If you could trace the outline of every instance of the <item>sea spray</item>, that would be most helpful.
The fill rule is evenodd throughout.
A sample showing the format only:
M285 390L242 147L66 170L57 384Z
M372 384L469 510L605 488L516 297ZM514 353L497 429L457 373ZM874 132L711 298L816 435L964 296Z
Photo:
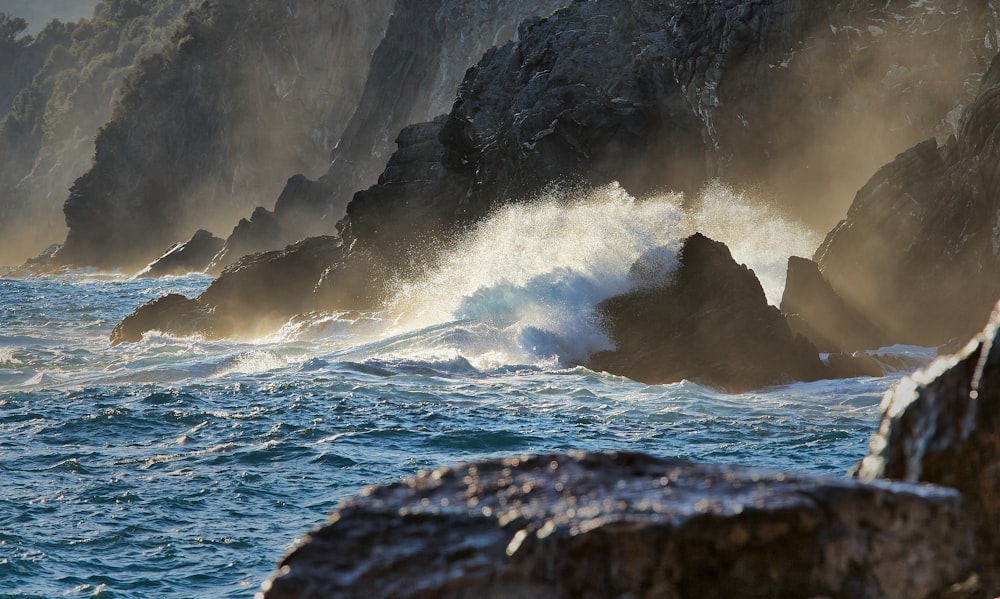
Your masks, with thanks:
M402 285L388 305L403 314L400 326L418 328L449 321L486 323L497 346L478 356L466 356L474 361L487 355L494 361L525 363L555 360L567 363L585 360L592 352L610 347L610 341L594 320L594 308L600 301L629 289L628 270L638 256L655 248L675 244L682 236L684 216L678 196L667 196L649 201L638 201L615 184L572 195L557 188L529 203L505 206L467 234L460 243L420 279Z
M794 255L807 257L812 255L821 240L818 234L804 225L786 218L775 208L745 192L738 191L718 181L713 181L687 206L688 231L701 233L728 246L736 262L745 264L753 269L765 292L769 304L778 306L784 288L788 257Z
M679 194L663 194L638 201L616 184L588 190L553 189L531 202L503 207L473 229L419 279L400 283L385 312L395 315L390 334L396 335L453 322L454 328L428 335L410 349L429 359L453 359L456 351L478 367L488 368L511 364L566 365L582 362L595 352L612 346L594 317L597 303L642 283L651 273L637 273L632 267L640 256L652 258L658 270L668 273L675 264L676 252L684 238L697 231L728 244L736 260L754 268L772 305L780 301L788 255L810 255L817 242L815 234L799 224L783 219L773 210L720 183L712 183L687 206Z

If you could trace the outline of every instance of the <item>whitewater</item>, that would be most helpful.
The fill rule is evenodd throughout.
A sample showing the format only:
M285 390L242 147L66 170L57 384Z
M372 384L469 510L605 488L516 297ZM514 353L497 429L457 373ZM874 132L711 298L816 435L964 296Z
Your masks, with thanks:
M575 366L589 354L611 345L592 315L597 302L639 284L644 275L630 267L642 255L668 273L681 240L696 230L728 244L736 260L754 268L771 303L779 302L788 255L811 255L819 239L745 195L715 183L691 201L669 194L637 201L615 185L587 192L554 190L528 204L506 207L469 232L417 280L395 281L391 300L378 312L315 313L298 316L266 338L216 341L149 334L140 343L109 347L108 336L114 325L140 304L169 292L197 296L212 280L202 274L153 280L81 271L31 279L0 279L0 597L250 597L295 539L323 521L340 500L372 484L384 484L438 465L513 454L581 450L627 450L715 463L741 463L785 470L843 474L864 455L882 393L904 374L796 384L731 395L686 382L653 387ZM927 361L934 353L920 348L895 349Z

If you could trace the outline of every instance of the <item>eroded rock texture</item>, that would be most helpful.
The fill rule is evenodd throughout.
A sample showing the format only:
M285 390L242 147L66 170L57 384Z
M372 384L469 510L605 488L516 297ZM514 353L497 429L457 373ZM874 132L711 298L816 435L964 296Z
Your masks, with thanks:
M587 366L653 384L668 383L686 379L735 392L793 381L819 379L826 374L815 347L802 337L796 337L779 311L768 304L762 288L752 270L735 262L726 245L696 234L684 241L678 255L678 264L662 283L608 299L598 306L598 311L617 349L594 355Z
M372 488L342 504L324 527L311 533L282 562L259 596L268 599L336 597L611 597L704 598L741 597L935 598L972 575L972 539L957 493L951 490L904 484L860 484L849 480L800 477L736 467L699 465L629 453L552 455L496 460L437 470L395 485Z
M905 379L885 395L881 405L882 419L877 433L871 441L869 454L860 465L859 476L863 481L881 478L929 482L958 489L962 493L974 516L979 546L981 569L987 577L990 598L1000 592L1000 445L1000 336L996 335L1000 314L994 312L991 321L982 333L958 354L940 359L925 370Z
M425 249L424 238L435 238L480 217L501 202L523 198L552 181L580 179L600 185L616 179L636 195L663 188L692 191L713 175L737 184L757 183L775 195L795 214L829 224L844 207L834 196L849 197L874 168L917 139L952 129L947 115L956 102L974 95L966 81L976 79L989 60L983 43L994 38L992 14L985 2L957 3L948 10L905 2L830 2L817 5L785 0L751 3L732 0L692 3L643 0L577 2L545 19L525 21L516 42L491 50L467 74L450 115L427 129L401 136L399 152L374 187L358 193L348 207L348 235L380 252L384 262ZM809 205L794 209L794 197Z
M815 257L830 283L848 300L880 325L895 342L934 345L968 339L982 326L1000 292L1000 138L1000 61L995 61L983 81L979 95L964 114L958 136L941 146L932 138L913 147L879 170L857 195L845 219L830 232Z

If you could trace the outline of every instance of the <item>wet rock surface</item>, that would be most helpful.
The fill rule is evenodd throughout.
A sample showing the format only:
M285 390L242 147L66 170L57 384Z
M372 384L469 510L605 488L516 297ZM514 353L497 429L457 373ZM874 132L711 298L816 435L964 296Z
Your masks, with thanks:
M969 595L955 588L972 576L972 535L954 490L906 484L863 484L847 479L810 478L730 466L700 465L630 453L550 455L493 460L437 470L394 485L372 488L342 503L325 526L311 533L282 561L277 572L263 586L262 598L361 597L757 597L920 598Z
M454 105L438 133L438 143L400 144L415 169L387 170L373 188L357 193L348 208L348 234L392 262L394 256L425 250L424 240L476 220L505 201L522 199L553 181L620 182L635 195L665 188L694 191L708 178L718 176L732 183L762 183L794 212L793 197L810 204L799 216L822 214L831 222L843 204L832 205L834 195L850 196L863 181L844 183L847 162L860 161L867 173L915 140L950 129L947 114L957 102L974 96L965 83L984 69L992 53L982 45L992 34L992 14L985 2L963 3L952 11L932 10L906 2L873 3L833 2L818 6L783 0L758 3L727 1L688 3L636 0L619 2L577 2L545 19L525 21L519 29L518 41L492 49L467 74ZM895 149L874 152L873 137L884 139ZM816 155L818 146L836 156Z
M815 347L803 338L794 336L780 311L768 304L762 288L752 270L734 261L727 246L696 233L684 241L679 252L678 264L666 284L641 289L606 300L598 306L598 312L617 349L594 355L587 366L652 384L674 382L685 379L734 392L788 382L822 378L826 373Z
M986 577L990 598L1000 592L1000 507L1000 338L997 334L1000 315L995 311L987 328L958 354L941 358L926 369L902 381L883 398L881 407L882 417L878 431L871 441L869 454L862 462L858 474L862 480L889 479L928 482L958 489L963 495L974 517L980 554L980 567Z
M114 346L124 342L140 342L145 333L153 330L167 332L177 335L187 335L200 334L210 337L215 336L211 313L199 302L178 294L169 294L139 307L115 326L109 338L110 344Z

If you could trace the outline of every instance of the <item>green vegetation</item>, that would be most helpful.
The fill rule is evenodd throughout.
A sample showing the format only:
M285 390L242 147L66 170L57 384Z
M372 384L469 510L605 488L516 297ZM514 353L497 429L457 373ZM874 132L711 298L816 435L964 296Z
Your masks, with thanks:
M76 23L49 22L36 36L24 35L28 25L23 18L0 13L0 188L0 255L0 263L15 263L62 238L66 232L61 209L71 182L90 168L95 133L108 119L126 74L144 58L157 52L168 42L180 17L198 0L102 0L95 8L93 17Z

